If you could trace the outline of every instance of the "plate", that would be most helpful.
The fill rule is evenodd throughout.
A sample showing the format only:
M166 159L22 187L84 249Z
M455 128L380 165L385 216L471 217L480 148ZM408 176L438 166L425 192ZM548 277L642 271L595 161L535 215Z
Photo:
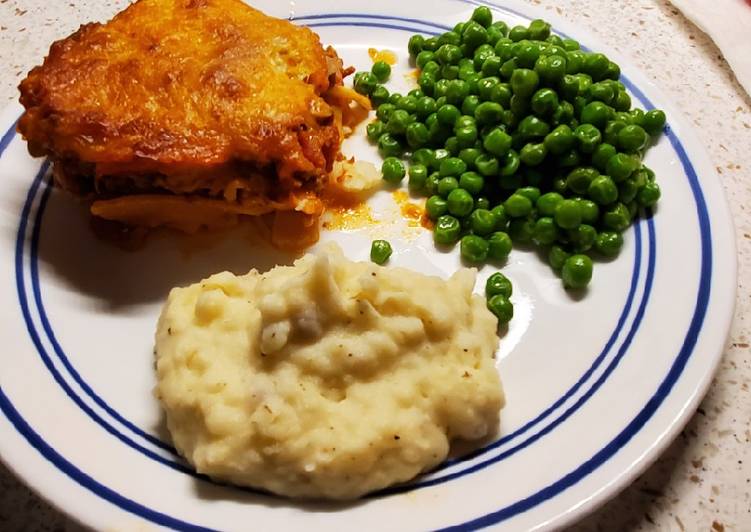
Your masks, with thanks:
M241 274L253 267L264 269L291 259L256 242L244 230L187 238L158 233L140 250L128 253L97 239L89 228L85 208L50 186L48 163L29 157L13 126L21 111L16 104L0 115L0 232L0 276L2 289L0 329L5 347L0 354L0 455L15 473L65 512L96 529L138 529L161 526L184 530L295 529L469 529L492 525L509 530L556 528L577 520L629 483L659 455L695 410L717 366L733 312L736 273L733 231L722 188L700 143L667 98L623 58L585 31L524 4L440 0L436 2L295 2L290 4L256 0L255 5L267 13L310 26L337 49L347 64L369 69L368 47L394 50L399 58L389 86L404 91L414 82L405 47L410 34L436 34L469 17L476 4L491 5L495 15L512 25L540 17L551 21L556 31L604 53L619 63L636 106L665 108L670 126L646 157L663 190L663 201L625 234L625 248L617 260L596 263L594 280L583 297L572 298L536 252L515 250L503 270L514 282L516 318L502 340L497 364L508 396L496 441L451 460L413 482L349 504L300 503L214 483L193 473L172 449L154 396L153 333L161 304L171 286L187 284L224 268ZM460 265L456 252L437 252L427 231L406 222L391 191L380 191L370 202L376 225L323 233L322 242L336 240L351 259L366 260L371 239L387 236L396 250L391 263L446 277ZM344 152L379 164L379 157L361 130L345 144ZM486 265L478 273L478 288L495 269Z

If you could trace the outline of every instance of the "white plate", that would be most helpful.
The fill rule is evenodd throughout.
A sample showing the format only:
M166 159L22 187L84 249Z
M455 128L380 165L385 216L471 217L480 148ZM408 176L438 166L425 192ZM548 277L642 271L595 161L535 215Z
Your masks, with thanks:
M493 8L510 25L540 16L550 19L556 29L617 60L637 106L665 108L671 127L646 157L664 191L656 215L638 223L627 232L625 248L618 260L596 264L595 277L586 296L575 302L562 288L559 280L535 253L514 251L504 272L514 280L516 316L502 343L498 366L508 395L499 440L461 460L450 462L408 486L348 505L303 504L215 484L196 476L171 452L153 390L152 337L161 303L169 288L223 269L244 272L252 267L267 268L283 257L251 243L238 232L190 246L182 238L159 236L138 252L123 252L92 237L84 210L67 196L49 188L46 163L28 157L25 144L12 130L21 108L14 106L2 115L0 174L0 276L2 289L0 329L5 347L0 353L0 446L3 459L23 479L67 513L98 529L129 530L149 524L184 529L419 529L495 525L508 530L548 528L572 522L617 492L657 457L696 408L716 368L733 310L735 279L734 237L721 185L691 129L663 95L620 56L582 30L523 4ZM456 0L433 2L297 2L290 6L269 0L255 3L266 12L312 26L325 43L333 43L347 64L369 68L368 47L393 49L399 56L391 87L408 88L406 41L413 32L434 33L467 18L476 5ZM391 262L446 276L458 266L457 253L437 253L425 231L405 226L390 195L383 191L372 201L383 222L376 228L325 234L323 239L339 241L350 258L365 260L373 235L387 235L397 250ZM359 158L378 162L377 153L359 136L344 147ZM481 269L479 287L494 268Z

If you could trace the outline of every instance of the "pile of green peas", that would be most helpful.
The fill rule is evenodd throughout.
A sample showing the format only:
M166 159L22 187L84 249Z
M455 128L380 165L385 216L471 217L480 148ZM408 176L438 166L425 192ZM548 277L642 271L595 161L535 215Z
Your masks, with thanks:
M551 34L550 24L536 19L527 26L508 27L503 21L493 22L490 9L478 6L468 21L459 23L451 30L435 37L411 36L407 48L419 71L418 87L405 95L390 93L384 84L391 72L377 62L371 71L355 75L354 89L370 97L378 118L367 126L367 135L384 158L382 170L384 180L398 184L407 175L410 191L427 197L426 214L434 223L434 241L443 247L459 243L462 259L471 264L505 260L514 244L542 246L547 250L548 260L567 288L585 288L592 278L591 252L608 258L618 255L623 243L623 234L641 210L653 207L661 195L654 173L641 162L652 139L661 133L665 124L665 112L632 108L630 97L620 79L620 67L600 53L582 51L578 42ZM408 156L409 170L402 161Z

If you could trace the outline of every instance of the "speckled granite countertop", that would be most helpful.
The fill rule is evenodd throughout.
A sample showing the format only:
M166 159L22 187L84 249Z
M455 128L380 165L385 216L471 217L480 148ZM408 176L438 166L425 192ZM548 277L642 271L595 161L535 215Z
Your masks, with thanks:
M532 0L543 9L554 10L571 21L591 29L598 37L627 56L672 98L694 124L724 184L736 226L739 270L736 315L718 374L699 409L684 430L663 456L630 487L574 528L578 530L680 530L751 531L751 390L751 324L747 319L751 305L751 125L751 100L738 85L716 46L667 2L650 0ZM0 103L17 99L16 85L26 72L44 56L52 38L64 37L84 21L106 19L127 4L123 1L68 0L62 3L37 0L0 0L0 63L5 74L0 82ZM79 526L41 500L0 465L0 530L80 530Z

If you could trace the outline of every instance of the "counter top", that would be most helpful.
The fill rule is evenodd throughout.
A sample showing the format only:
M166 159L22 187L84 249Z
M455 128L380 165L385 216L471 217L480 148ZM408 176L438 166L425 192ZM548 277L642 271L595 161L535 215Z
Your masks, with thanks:
M743 92L716 46L667 1L639 0L532 0L540 9L553 10L570 21L587 28L634 63L681 108L703 142L724 186L735 222L738 253L738 285L736 314L720 367L705 400L678 438L644 474L610 502L573 528L578 531L603 530L751 530L751 349L751 325L750 320L751 300L751 98ZM17 83L47 52L51 38L60 38L75 30L80 22L107 19L127 3L121 0L52 2L39 0L0 0L0 63L5 74L0 81L0 104L17 99ZM82 529L34 494L0 465L0 528L5 531L22 530L78 530Z

